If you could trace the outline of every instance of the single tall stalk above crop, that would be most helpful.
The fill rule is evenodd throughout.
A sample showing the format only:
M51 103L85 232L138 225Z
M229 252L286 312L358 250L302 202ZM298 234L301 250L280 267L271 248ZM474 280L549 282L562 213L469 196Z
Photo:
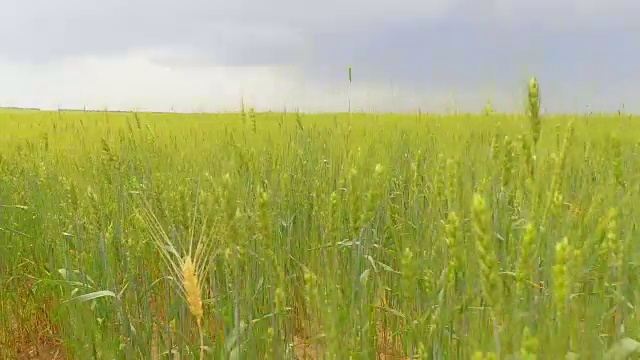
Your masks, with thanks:
M349 88L348 91L348 111L350 115L351 113L351 95L352 77L352 69L351 65L348 69Z
M540 95L539 86L536 77L532 77L529 83L528 88L528 96L527 109L528 115L530 119L534 145L537 144L540 137L541 129L541 124L539 112L540 108Z

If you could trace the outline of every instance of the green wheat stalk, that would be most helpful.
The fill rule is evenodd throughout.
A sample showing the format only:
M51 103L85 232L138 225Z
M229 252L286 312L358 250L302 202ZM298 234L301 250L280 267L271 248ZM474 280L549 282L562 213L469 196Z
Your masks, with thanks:
M536 145L540 137L541 131L541 124L539 111L540 109L540 94L539 85L536 77L532 77L529 82L528 90L527 113L530 119L531 126L534 144Z

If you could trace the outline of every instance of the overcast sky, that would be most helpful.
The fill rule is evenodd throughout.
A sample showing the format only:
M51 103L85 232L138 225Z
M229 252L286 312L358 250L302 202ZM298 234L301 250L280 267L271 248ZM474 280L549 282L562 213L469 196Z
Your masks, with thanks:
M543 104L549 112L584 111L589 104L593 110L616 111L624 102L626 111L640 112L640 0L353 0L183 0L179 1L157 0L4 0L0 5L0 106L58 107L195 111L239 110L240 99L259 110L301 107L303 111L346 111L348 90L347 67L353 66L352 104L355 109L386 111L442 111L453 104L463 111L478 111L490 96L497 110L510 111L522 108L523 86L529 76L536 75L541 83Z

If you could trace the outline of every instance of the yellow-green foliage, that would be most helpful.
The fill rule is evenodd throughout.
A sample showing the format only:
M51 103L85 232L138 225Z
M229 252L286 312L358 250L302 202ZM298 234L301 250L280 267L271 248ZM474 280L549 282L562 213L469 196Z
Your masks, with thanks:
M369 358L405 359L418 356L425 359L565 359L568 355L599 359L618 339L640 339L638 258L639 252L636 205L640 200L640 124L635 117L545 117L544 136L531 146L529 115L435 116L346 114L313 115L248 112L243 114L209 115L4 111L0 118L0 358L11 358L37 344L46 344L68 358L135 359L204 356L211 359Z

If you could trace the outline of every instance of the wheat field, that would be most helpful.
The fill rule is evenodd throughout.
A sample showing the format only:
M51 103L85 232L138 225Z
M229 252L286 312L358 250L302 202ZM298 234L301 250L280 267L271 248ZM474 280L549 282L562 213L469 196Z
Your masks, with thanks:
M635 306L640 305L638 219L635 206L640 200L640 119L624 115L543 116L539 141L534 143L529 118L518 115L441 115L248 113L222 115L83 112L1 111L0 122L0 359L15 359L625 359L640 347L640 323Z

